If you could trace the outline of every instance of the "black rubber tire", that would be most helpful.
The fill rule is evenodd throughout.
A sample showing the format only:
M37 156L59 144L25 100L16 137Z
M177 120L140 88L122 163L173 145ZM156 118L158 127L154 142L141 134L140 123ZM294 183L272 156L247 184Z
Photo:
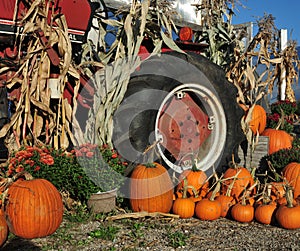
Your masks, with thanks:
M140 160L141 154L147 147L153 143L154 138L153 133L155 129L155 119L162 101L166 93L178 86L185 83L194 83L205 86L218 96L225 112L226 122L226 139L225 146L219 159L219 163L214 168L218 171L223 171L231 159L232 154L237 150L239 144L244 137L241 129L240 122L243 112L236 102L236 88L226 80L224 71L218 66L214 64L206 58L200 55L193 53L184 54L173 52L165 53L166 57L154 57L144 62L139 70L132 76L124 99L114 117L114 123L113 144L120 154L130 161L135 161ZM180 63L170 60L169 56L178 58ZM197 68L198 74L195 76L192 64ZM149 96L150 89L152 95Z

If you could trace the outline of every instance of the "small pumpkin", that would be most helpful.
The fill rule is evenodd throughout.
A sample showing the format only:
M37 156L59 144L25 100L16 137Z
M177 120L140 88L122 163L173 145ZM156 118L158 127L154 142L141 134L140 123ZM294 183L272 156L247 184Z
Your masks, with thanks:
M165 167L158 163L154 162L152 163L144 164L140 164L136 166L131 175L130 184L130 204L133 211L138 212L142 211L153 212L159 212L168 213L172 209L173 199L173 184L169 175Z
M268 128L264 130L261 135L264 136L268 136L269 138L269 149L268 154L271 154L278 151L282 149L288 149L292 147L292 143L293 139L292 136L285 131L283 130L279 130L271 128Z
M241 199L239 202L232 206L231 211L231 217L235 220L243 223L247 223L253 221L254 217L254 199L251 197L249 196L253 193L252 192L257 184L258 183L254 183L252 186L243 192Z
M286 180L293 188L294 199L295 198L297 198L300 194L300 163L295 162L291 162L291 163L284 167L283 172L283 176Z
M43 237L53 234L61 224L63 217L63 203L61 195L54 185L46 179L33 179L32 176L27 173L25 175L26 180L19 179L9 186L8 191L8 195L5 200L5 208L4 208L6 220L10 231L17 236L28 239Z
M254 218L254 208L252 205L241 202L239 202L231 207L231 215L233 219L239 222L246 223L251 222Z
M183 195L181 198L177 198L174 202L172 208L173 213L179 215L180 218L190 218L194 215L195 205L193 198L189 197L187 197L187 191L188 187L187 180L186 177L184 180Z
M300 206L298 205L293 205L293 195L292 188L288 187L286 193L287 204L279 206L275 216L277 221L280 226L286 229L296 229L300 228L300 216L299 218L300 212Z
M229 186L233 187L231 189L230 196L232 196L237 200L239 200L239 198L243 192L245 190L250 187L255 183L253 178L250 172L247 168L239 166L233 161L228 165L230 166L225 172L223 176L223 179L221 189L221 194L226 194ZM253 193L255 193L255 189L254 188Z
M275 202L268 202L270 203L265 203L261 204L255 208L255 214L254 216L257 222L264 224L270 224L275 222L275 214L277 206Z
M202 220L215 220L221 217L221 204L219 201L215 200L215 196L216 194L220 189L220 182L218 181L215 189L210 198L205 198L201 200L196 203L195 212L196 217Z
M179 179L181 181L177 186L177 191L182 190L184 183L184 178L188 179L187 180L187 183L190 188L188 188L187 192L188 192L190 196L194 196L194 192L191 187L194 187L195 190L198 191L198 196L203 197L204 197L208 189L207 175L204 171L197 169L196 165L194 163L191 170L185 170L180 174Z

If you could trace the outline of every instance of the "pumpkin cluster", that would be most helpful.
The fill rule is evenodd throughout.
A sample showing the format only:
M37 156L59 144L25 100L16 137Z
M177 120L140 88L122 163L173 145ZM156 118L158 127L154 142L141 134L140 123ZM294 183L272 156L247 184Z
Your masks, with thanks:
M278 182L272 182L263 184L246 168L233 163L229 166L225 172L220 175L215 174L208 179L204 171L198 170L194 167L190 170L186 170L181 173L176 184L171 178L166 168L157 162L150 164L141 164L136 167L132 173L131 177L130 194L130 201L132 210L136 212L144 211L151 212L173 213L184 219L193 217L203 220L216 220L221 217L228 218L243 223L248 223L254 221L264 224L271 224L278 225L287 229L293 229L300 228L300 221L297 216L300 212L300 163L291 163L284 168L283 177L284 181Z
M279 115L274 107L278 107L273 105L272 104L273 109L271 114L267 114L266 110L260 105L256 104L250 107L243 105L241 105L245 113L243 117L243 121L247 123L249 128L255 136L260 135L269 137L269 147L268 154L274 153L282 149L288 149L292 148L293 137L291 135L289 130L286 130L285 124L290 122L290 117L293 115L289 113L287 114L283 109L281 115ZM278 119L276 124L269 123L271 122L275 114Z

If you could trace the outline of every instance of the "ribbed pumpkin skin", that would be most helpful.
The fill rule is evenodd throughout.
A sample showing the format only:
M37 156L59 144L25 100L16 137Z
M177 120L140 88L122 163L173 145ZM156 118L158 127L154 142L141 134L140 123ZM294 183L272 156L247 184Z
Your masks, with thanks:
M3 210L0 209L0 246L1 248L6 241L8 236L8 228L5 218Z
M292 186L294 190L293 189L294 198L297 198L300 194L300 163L294 162L290 163L283 169L283 175L291 186Z
M217 196L215 200L220 202L221 206L221 217L225 217L229 216L229 213L231 208L235 203L235 201L233 197L232 196L220 195L218 196Z
M270 128L268 128L264 130L261 135L264 136L268 136L269 138L269 149L268 153L271 154L278 151L282 149L287 149L292 147L292 138L288 133L283 130L278 130Z
M190 218L194 215L195 205L194 201L190 198L178 198L174 201L172 209L173 213L179 215L181 219L182 218Z
M172 209L173 199L173 184L169 175L167 171L163 166L158 163L154 163L156 167L148 167L142 164L135 167L135 168L131 175L130 184L130 202L132 210L136 212L144 211L151 212L159 212L168 213Z
M215 220L221 217L221 205L219 201L215 200L211 200L207 198L205 198L197 202L195 209L195 214L199 219L204 220Z
M5 208L5 214L9 230L17 236L29 239L43 237L50 235L55 232L62 222L63 214L63 204L61 195L52 183L44 179L35 179L31 180L18 180L9 187L7 201Z
M271 203L269 204L262 204L258 206L255 210L255 214L254 216L257 222L264 224L270 224L274 222L275 220L275 215L276 209L277 207L275 203Z
M262 106L258 105L255 105L252 112L252 115L249 127L256 136L257 132L260 134L265 130L267 121L267 116L265 110Z
M288 207L284 205L281 205L276 212L276 219L280 226L286 229L295 229L300 228L300 207L299 205L292 207Z
M179 179L180 180L182 180L178 185L177 188L177 190L179 190L183 188L183 180L185 177L187 180L188 186L192 186L198 191L200 191L201 187L205 184L207 177L207 176L204 172L200 170L198 171L189 170L185 170L180 174ZM194 195L194 194L191 188L188 188L187 192L192 196Z
M231 215L234 220L244 223L251 222L254 218L254 207L248 204L247 205L243 205L240 203L238 203L234 205L231 210Z
M228 188L233 181L235 176L237 175L237 177L235 181L234 182L230 195L234 197L236 199L238 199L244 190L254 184L254 180L249 170L243 167L238 167L236 168L228 168L225 172L223 177L224 181L222 182L221 189L221 194L226 194ZM255 191L256 190L252 191L255 192ZM239 173L238 175L236 174Z

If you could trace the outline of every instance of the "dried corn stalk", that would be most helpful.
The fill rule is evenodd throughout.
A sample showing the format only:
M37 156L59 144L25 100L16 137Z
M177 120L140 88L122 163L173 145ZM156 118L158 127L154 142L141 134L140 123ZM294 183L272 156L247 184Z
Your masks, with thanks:
M127 88L131 73L140 65L141 60L138 54L142 42L146 36L152 40L154 47L152 54L160 53L163 40L170 48L178 51L182 51L176 45L171 36L172 32L175 26L170 17L170 3L166 1L133 1L129 9L123 9L118 12L124 17L120 20L110 20L99 19L99 27L103 27L103 23L108 24L115 27L116 38L110 47L109 52L99 52L100 61L105 64L105 68L90 76L96 89L93 106L89 113L89 117L86 125L85 138L88 142L93 142L101 145L105 143L112 145L113 121L113 115L123 98ZM100 37L104 35L100 33Z
M0 137L6 137L6 141L9 151L15 150L23 144L51 144L56 148L60 147L65 148L69 145L70 141L74 144L83 137L79 135L74 136L71 131L72 124L76 123L73 115L76 111L76 99L79 83L79 74L71 62L72 51L71 50L71 43L69 39L66 21L63 15L56 17L56 27L54 28L46 22L51 1L39 0L28 1L29 10L17 24L23 28L18 38L19 58L19 67L14 76L8 82L7 89L20 89L20 96L16 103L16 111L13 115L10 122L3 127L0 132ZM55 45L58 47L59 69L59 87L61 95L57 109L53 110L50 106L50 90L48 86L47 80L50 76L50 68L51 62L48 52L48 48ZM73 106L64 100L62 95L66 83L71 76L74 80L75 85L74 92ZM48 40L46 44L39 38L38 33L43 33ZM21 48L25 48L26 52L23 56L21 53Z
M291 101L295 101L294 93L291 85L296 82L298 78L299 60L297 54L296 47L294 42L290 42L285 50L281 52L278 48L278 31L274 24L274 18L270 15L265 15L262 19L258 21L259 31L253 39L245 52L241 53L241 50L235 50L235 56L230 69L227 73L227 77L238 89L238 96L237 101L249 107L249 115L247 119L242 121L242 128L249 142L256 142L258 138L253 138L252 132L249 128L249 123L251 119L251 115L254 105L267 94L272 95L273 89L276 84L280 88L282 81L282 72L286 72L285 76L285 80L287 84L286 97Z

